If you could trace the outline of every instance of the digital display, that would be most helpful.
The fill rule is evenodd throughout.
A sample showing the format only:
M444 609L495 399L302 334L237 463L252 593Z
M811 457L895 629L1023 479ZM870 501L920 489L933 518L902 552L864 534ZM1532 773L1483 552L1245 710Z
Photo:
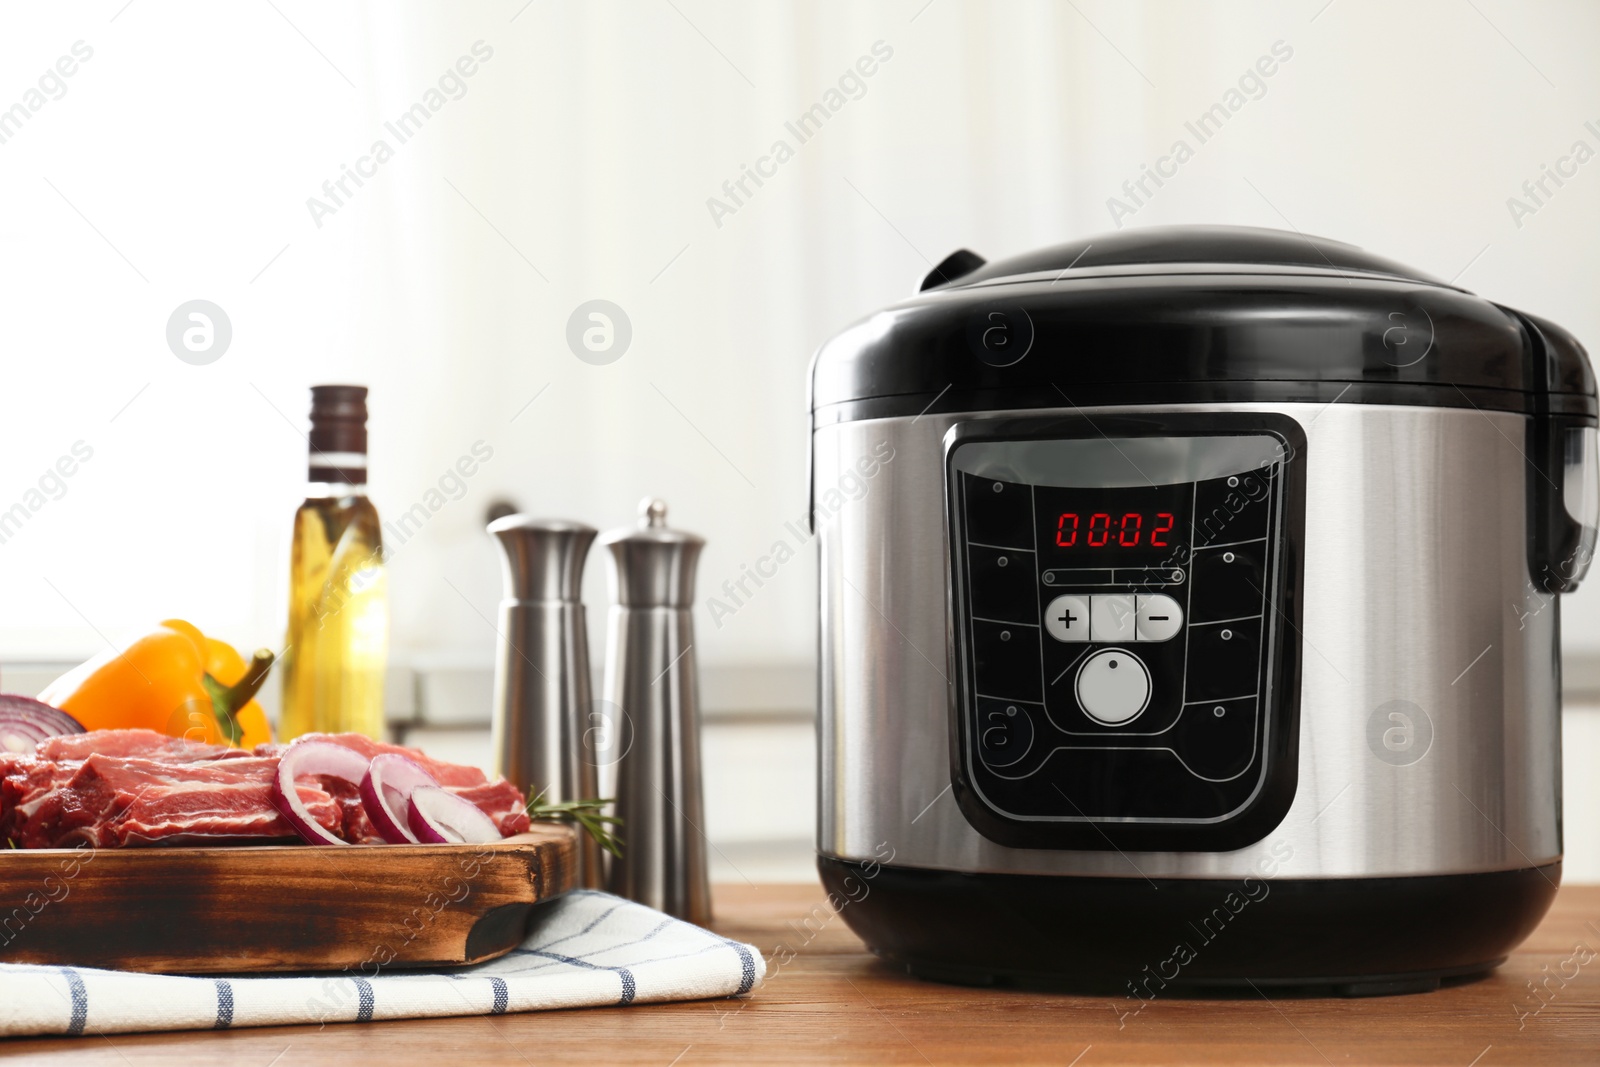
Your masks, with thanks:
M1173 512L1148 513L1133 511L1117 515L1107 512L1097 512L1086 516L1078 512L1063 512L1056 519L1055 545L1061 548L1075 548L1081 537L1086 546L1092 548L1108 547L1133 548L1144 546L1165 548L1171 547L1170 536L1176 522Z
M1104 488L1036 487L1036 543L1040 546L1042 566L1157 566L1183 563L1187 556L1193 496L1193 484Z

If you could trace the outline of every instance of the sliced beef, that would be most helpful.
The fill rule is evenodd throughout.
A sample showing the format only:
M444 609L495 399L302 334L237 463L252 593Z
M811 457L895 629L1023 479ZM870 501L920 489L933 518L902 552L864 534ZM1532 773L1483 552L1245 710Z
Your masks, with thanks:
M52 792L66 785L76 772L78 765L74 763L57 763L32 757L19 757L9 761L0 782L0 832L19 847L28 847L21 838L18 825L31 816Z
M172 763L95 754L78 764L67 781L18 806L11 835L20 847L59 847L85 842L97 846L256 841L296 837L294 831L271 803L271 787L277 771L277 760L254 758ZM329 795L309 781L296 786L313 820L336 833L342 825L342 813Z
M521 792L513 785L504 779L498 779L494 782L471 786L446 786L450 791L467 799L495 821L503 835L507 836L528 831L531 823L525 811L525 801Z
M366 813L360 793L359 786L343 779L325 776L316 776L316 780L322 789L327 792L339 809L341 818L340 826L333 831L351 844L382 844L386 842L377 830Z
M35 755L0 754L0 835L25 848L60 847L86 842L98 846L247 843L298 838L270 801L283 745L261 745L253 752L195 743L145 730L119 730L53 738L39 744ZM314 735L371 757L383 753L400 753L421 765L444 787L464 797L490 816L505 835L523 832L530 826L521 792L501 778L491 783L479 769L435 760L414 749L377 742L356 734ZM296 786L313 820L337 836L356 845L382 843L352 782L320 777L301 778Z
M432 759L416 749L375 741L360 733L307 735L353 749L369 759L383 753L399 754L419 764L443 787L467 799L494 819L504 835L525 832L531 823L525 812L525 798L517 788L503 778L490 782L479 768Z
M252 754L245 750L197 742L144 729L98 730L86 733L49 738L36 746L38 757L49 760L82 760L93 754L108 756L142 758L176 763L223 759L249 758Z
M478 768L436 760L416 749L377 741L357 733L321 734L313 733L303 737L335 743L359 752L369 760L379 754L390 753L405 756L422 766L441 786L449 787L485 785L488 777Z
M34 757L0 750L0 840L0 847L5 847L5 840L9 840L13 812L18 799L25 787L25 776L27 769L37 762Z

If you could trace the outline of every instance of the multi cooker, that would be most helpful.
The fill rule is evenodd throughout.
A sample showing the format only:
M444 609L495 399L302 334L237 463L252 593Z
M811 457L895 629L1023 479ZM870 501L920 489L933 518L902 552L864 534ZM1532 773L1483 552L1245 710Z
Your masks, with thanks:
M1351 994L1422 989L1491 968L1537 925L1561 873L1559 602L1586 574L1597 527L1596 384L1583 348L1563 328L1340 242L1263 229L1181 227L1128 230L991 263L962 250L933 269L916 297L869 316L822 346L811 369L812 514L821 554L819 870L844 919L880 956L921 976L977 983L1013 980L1111 988L1144 1000L1170 988L1241 984L1316 985Z

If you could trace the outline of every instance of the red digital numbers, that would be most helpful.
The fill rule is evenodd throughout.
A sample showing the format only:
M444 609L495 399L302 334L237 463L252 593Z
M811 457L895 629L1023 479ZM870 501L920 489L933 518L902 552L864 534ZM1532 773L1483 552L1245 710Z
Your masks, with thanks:
M1076 544L1079 522L1079 516L1074 513L1063 513L1058 520L1056 535L1056 543L1058 547L1072 547ZM1070 529L1066 526L1069 520L1071 524Z
M1155 547L1168 547L1168 542L1164 540L1158 540L1159 536L1172 530L1175 520L1174 515L1170 513L1159 513L1156 518L1160 524L1151 534L1150 544Z
M1093 513L1088 520L1085 541L1086 546L1092 548L1106 547L1114 542L1117 547L1128 548L1139 547L1144 536L1143 525L1145 517L1142 513L1132 512L1124 514L1114 522L1111 513ZM1058 518L1056 532L1056 546L1069 549L1076 546L1080 529L1081 517L1076 513L1061 513ZM1175 526L1175 514L1162 512L1154 515L1155 527L1149 533L1148 545L1159 548L1170 547L1170 542L1163 537Z
M1124 514L1119 528L1118 543L1120 547L1136 547L1140 540L1143 516L1137 513Z
M1089 523L1087 542L1090 547L1103 547L1108 543L1110 536L1110 515L1106 513L1096 513L1091 516Z

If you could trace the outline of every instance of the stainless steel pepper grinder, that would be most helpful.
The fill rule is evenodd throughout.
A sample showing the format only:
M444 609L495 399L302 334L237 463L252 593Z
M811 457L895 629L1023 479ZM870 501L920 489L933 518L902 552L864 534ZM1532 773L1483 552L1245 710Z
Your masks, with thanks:
M704 539L666 526L666 503L648 498L641 503L638 526L607 532L599 540L609 551L612 575L604 697L621 722L615 798L623 845L621 858L611 860L608 888L615 893L699 925L711 919L704 826L697 674L693 652L692 608L696 567Z
M591 686L585 613L581 600L581 579L586 557L598 531L583 524L510 515L487 526L502 551L504 597L500 606L500 640L496 661L493 732L496 771L526 792L530 801L539 795L547 803L598 798L596 761L585 757L584 734L591 709ZM599 845L586 833L578 833L578 885L597 888L604 883Z

